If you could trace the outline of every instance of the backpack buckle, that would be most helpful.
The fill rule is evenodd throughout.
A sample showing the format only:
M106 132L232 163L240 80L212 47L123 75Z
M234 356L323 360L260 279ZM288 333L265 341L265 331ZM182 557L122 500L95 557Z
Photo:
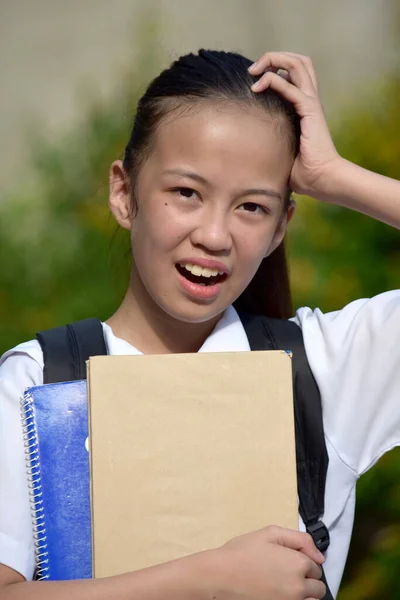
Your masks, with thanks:
M324 552L326 551L329 545L330 541L330 537L328 529L323 522L320 520L314 524L306 527L307 532L311 535L315 544L319 551Z

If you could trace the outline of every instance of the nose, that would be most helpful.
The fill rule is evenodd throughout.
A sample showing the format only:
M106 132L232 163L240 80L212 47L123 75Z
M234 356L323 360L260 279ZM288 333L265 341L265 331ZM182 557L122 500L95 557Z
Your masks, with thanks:
M232 238L230 228L230 222L229 215L220 210L214 210L211 209L203 211L199 220L191 235L191 241L194 247L199 247L206 250L211 253L218 254L227 254L231 250L232 244Z

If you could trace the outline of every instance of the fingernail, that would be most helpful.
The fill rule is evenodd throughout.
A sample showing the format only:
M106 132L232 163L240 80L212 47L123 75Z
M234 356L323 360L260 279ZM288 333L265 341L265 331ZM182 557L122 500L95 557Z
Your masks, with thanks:
M325 563L325 558L324 554L319 551L318 552L319 557L323 563L324 561Z
M254 72L252 71L256 70L257 64L257 62L254 62L248 69L249 72Z
M256 82L251 86L251 90L253 91L257 91L260 87L260 82L258 81Z

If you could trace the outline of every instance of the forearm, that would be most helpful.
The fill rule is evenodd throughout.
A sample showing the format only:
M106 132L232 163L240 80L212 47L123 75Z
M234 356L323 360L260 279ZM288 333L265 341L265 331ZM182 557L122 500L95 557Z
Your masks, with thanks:
M72 581L43 581L12 583L0 586L0 600L66 600L120 600L204 600L207 596L206 585L203 580L201 553L183 559L125 574L107 578Z
M325 192L320 199L325 201L343 206L370 216L394 227L400 228L400 181L374 173L344 159L340 158L332 167L326 175L324 184Z

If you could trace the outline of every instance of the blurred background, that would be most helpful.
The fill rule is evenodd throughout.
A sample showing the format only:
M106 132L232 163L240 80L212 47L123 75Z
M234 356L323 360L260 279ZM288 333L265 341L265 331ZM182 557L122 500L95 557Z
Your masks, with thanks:
M180 54L203 47L238 51L254 59L268 49L288 50L311 55L319 77L321 94L337 148L345 157L375 171L400 179L400 0L281 0L277 2L265 0L152 0L0 0L0 353L35 334L39 330L90 316L106 319L116 307L126 287L129 248L122 232L118 232L106 209L108 168L113 159L121 156L128 138L136 102L151 78ZM323 311L336 310L355 298L368 297L400 286L400 234L366 217L335 207L324 206L308 198L298 198L299 211L289 234L290 265L295 305L319 306ZM355 529L349 560L339 598L343 600L382 600L400 598L398 575L400 564L400 451L392 451L359 482Z

